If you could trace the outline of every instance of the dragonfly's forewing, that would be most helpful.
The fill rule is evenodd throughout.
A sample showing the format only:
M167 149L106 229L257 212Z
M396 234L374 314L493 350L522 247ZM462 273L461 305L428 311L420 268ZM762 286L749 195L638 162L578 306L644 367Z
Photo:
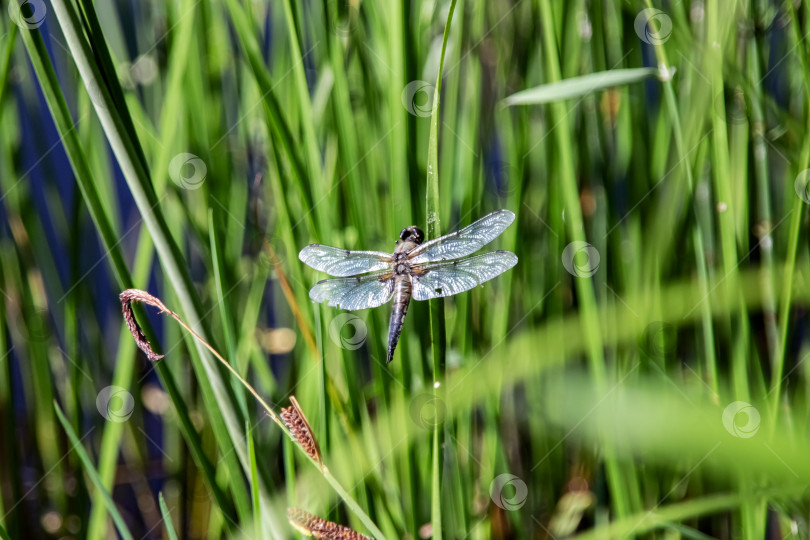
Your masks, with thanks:
M423 244L411 251L408 258L411 264L420 264L461 258L474 253L493 240L505 230L515 219L514 213L504 209L489 214L468 226L455 232L430 241Z
M425 300L454 295L471 289L497 276L515 266L518 260L517 256L507 251L495 251L459 260L424 264L412 273L412 295L415 300Z

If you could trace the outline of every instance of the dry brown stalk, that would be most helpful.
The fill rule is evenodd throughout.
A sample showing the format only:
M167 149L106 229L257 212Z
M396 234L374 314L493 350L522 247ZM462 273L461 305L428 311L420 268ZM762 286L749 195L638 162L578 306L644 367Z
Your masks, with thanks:
M122 309L126 323L138 346L147 356L153 362L160 360L164 357L155 353L142 331L135 318L131 308L132 301L141 302L159 309L161 313L167 313L173 318L187 331L205 346L213 355L221 363L245 386L264 408L272 419L286 431L286 427L274 410L268 405L258 393L212 346L193 330L174 312L165 306L160 299L142 290L136 289L128 289L119 294L122 305Z
M269 242L265 238L264 246L270 258L271 264L275 267L280 286L294 317L298 323L307 345L311 352L316 358L320 358L314 338L307 322L303 316L290 286L287 278L281 267L278 257Z
M384 537L371 519L340 484L322 462L320 451L311 429L295 398L291 397L292 407L283 410L283 414L288 417L284 422L258 393L213 347L194 331L174 312L169 309L157 298L142 290L128 289L119 294L126 323L138 346L154 363L164 357L154 352L136 320L131 307L133 301L141 302L150 305L171 316L187 331L206 347L217 360L228 369L257 400L267 412L271 419L279 425L285 433L296 440L304 451L315 461L324 477L333 487L344 501L379 538ZM357 540L369 539L349 528L329 522L305 513L294 514L301 518L301 522L291 522L305 534L313 535L317 538ZM311 523L313 528L306 530L302 524Z

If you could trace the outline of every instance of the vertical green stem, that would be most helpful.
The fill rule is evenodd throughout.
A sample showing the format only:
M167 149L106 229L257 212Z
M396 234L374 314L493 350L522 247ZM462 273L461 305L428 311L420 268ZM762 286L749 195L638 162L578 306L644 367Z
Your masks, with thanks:
M440 191L438 169L438 146L439 130L438 126L442 76L446 50L452 19L457 0L452 0L450 6L444 31L442 47L432 110L427 165L426 216L428 238L438 238L441 234L439 215L439 197ZM440 399L435 395L444 377L446 341L443 300L431 300L430 305L430 314L434 383L434 398ZM434 539L441 540L442 536L441 501L441 469L442 461L440 438L442 438L443 424L438 421L434 427L432 450L432 483L431 494L432 498L431 517Z

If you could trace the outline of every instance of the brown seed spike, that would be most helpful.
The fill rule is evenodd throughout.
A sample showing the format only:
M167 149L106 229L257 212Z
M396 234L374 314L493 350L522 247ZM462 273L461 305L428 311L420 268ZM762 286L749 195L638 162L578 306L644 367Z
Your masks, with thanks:
M290 396L291 407L287 408L282 408L280 417L292 434L301 446L319 465L323 465L321 453L320 449L313 432L306 418L295 397Z
M323 519L300 509L294 508L287 508L288 519L292 526L302 534L319 539L332 540L374 540L369 537L361 534L350 528Z
M132 335L137 345L146 355L151 362L155 362L163 358L163 355L155 353L142 331L135 318L132 309L131 303L134 301L143 302L158 308L162 312L171 313L160 300L140 290L134 289L129 289L122 292L119 296L122 306L123 315L128 328Z

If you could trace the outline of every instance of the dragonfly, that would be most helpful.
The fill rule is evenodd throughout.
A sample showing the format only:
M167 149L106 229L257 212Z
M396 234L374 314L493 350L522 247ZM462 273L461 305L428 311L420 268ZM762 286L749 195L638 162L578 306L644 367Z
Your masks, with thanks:
M387 364L392 361L411 299L418 301L450 296L469 290L500 275L515 266L519 260L516 255L508 251L501 250L470 256L495 239L515 220L515 213L504 209L490 213L468 226L450 234L425 242L424 232L415 225L402 229L393 254L377 251L354 251L312 243L300 250L299 259L310 267L334 277L320 281L313 286L309 293L311 300L351 311L378 307L394 299L394 305L389 324L387 358Z

